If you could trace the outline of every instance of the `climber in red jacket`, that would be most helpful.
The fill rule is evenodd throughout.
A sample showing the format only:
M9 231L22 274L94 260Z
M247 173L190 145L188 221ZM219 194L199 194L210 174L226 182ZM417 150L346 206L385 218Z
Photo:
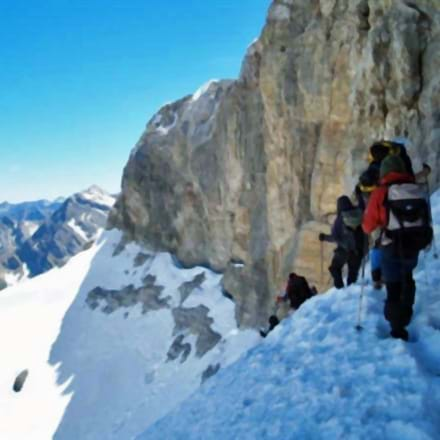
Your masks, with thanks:
M386 208L384 205L388 189L388 185L395 183L413 183L415 180L411 174L404 172L391 171L380 180L380 186L373 191L371 195L363 218L362 226L365 233L370 234L378 228L385 228L388 221Z
M380 185L372 192L363 218L362 227L365 233L370 234L376 230L380 229L380 246L383 252L381 267L387 291L387 297L384 309L384 316L389 321L391 328L391 336L407 341L409 337L406 327L410 322L413 312L412 308L414 303L416 288L412 273L417 264L419 248L410 240L396 247L396 242L388 233L390 225L389 223L391 214L386 210L389 205L389 193L391 185L414 184L415 178L405 168L404 162L397 156L389 156L382 162L380 170ZM393 219L395 219L395 214L393 210Z

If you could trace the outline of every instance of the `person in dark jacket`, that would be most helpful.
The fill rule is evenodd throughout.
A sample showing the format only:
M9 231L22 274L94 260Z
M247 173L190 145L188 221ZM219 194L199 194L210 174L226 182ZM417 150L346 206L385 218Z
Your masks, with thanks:
M288 300L292 309L297 310L305 301L313 296L317 293L316 288L310 287L305 277L296 274L295 272L290 273L284 295L281 295L276 298L277 304Z
M317 294L317 291L315 287L310 287L305 277L296 274L295 272L290 273L284 294L276 297L276 302L277 306L284 302L289 302L290 308L296 310L308 299ZM260 335L265 338L269 332L278 325L280 321L276 315L271 315L269 318L269 327L266 331L260 330Z
M333 278L335 287L339 289L344 288L344 282L342 274L343 268L346 264L348 267L347 285L355 283L358 277L359 270L364 256L367 249L366 237L361 228L362 211L353 205L349 197L344 195L338 198L337 203L337 216L332 227L331 234L329 235L322 233L319 234L319 240L322 241L332 242L337 244L332 260L329 271ZM355 221L348 221L351 217Z
M409 336L406 327L410 322L413 312L412 308L414 303L416 288L412 273L418 263L418 251L404 255L395 255L394 247L392 243L385 245L381 242L382 250L382 270L387 292L387 297L384 309L384 315L390 324L392 337L407 341ZM389 156L382 161L380 171L380 185L371 195L363 219L362 226L365 233L370 234L377 229L384 230L388 223L388 215L384 203L386 199L389 185L395 183L415 183L415 176L409 173L405 164L399 156Z

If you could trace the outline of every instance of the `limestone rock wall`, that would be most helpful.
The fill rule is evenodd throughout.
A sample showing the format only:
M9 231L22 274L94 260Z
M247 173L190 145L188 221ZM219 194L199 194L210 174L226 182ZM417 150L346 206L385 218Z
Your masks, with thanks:
M425 160L433 166L432 188L439 185L440 134L440 7L436 1L362 0L275 0L270 7L266 24L260 37L248 49L239 79L235 81L212 81L193 95L162 108L152 120L133 151L124 171L121 194L111 215L111 224L124 230L127 238L145 242L157 249L170 250L185 265L204 264L224 273L224 288L236 300L238 317L242 325L257 325L265 320L289 271L297 270L320 288L329 283L326 271L331 250L327 244L322 250L316 237L319 231L328 229L334 214L336 198L343 193L350 194L359 172L366 167L366 148L376 139L403 136L410 140L410 152L417 170ZM324 271L321 275L321 249L324 254Z

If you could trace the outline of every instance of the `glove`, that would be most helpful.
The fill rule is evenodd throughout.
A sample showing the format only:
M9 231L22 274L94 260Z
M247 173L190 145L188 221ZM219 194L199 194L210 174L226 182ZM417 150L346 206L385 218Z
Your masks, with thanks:
M284 300L282 296L277 296L275 300L277 305L278 304L279 304L283 302Z
M425 171L426 175L429 175L431 172L431 168L428 164L424 163L423 164L423 170Z
M319 233L319 236L318 237L321 242L325 240L326 237L324 233Z

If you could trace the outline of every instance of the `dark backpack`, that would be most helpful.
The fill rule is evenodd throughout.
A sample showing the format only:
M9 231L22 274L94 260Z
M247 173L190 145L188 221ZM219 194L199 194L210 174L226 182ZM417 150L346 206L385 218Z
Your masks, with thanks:
M296 275L290 274L289 277L286 289L287 296L289 299L291 307L295 309L298 309L302 303L313 296L313 293L310 288L307 281L304 277Z
M357 208L355 208L348 210L341 212L343 224L347 227L353 230L354 230L362 224L362 220L363 214L361 209Z
M382 245L386 245L393 244L394 254L403 257L409 257L429 246L433 238L433 229L431 223L430 209L426 192L421 185L413 183L403 183L389 185L386 199L384 203L387 210L388 220L382 239Z
M359 241L358 232L359 228L362 222L362 210L358 208L354 208L349 210L343 211L341 213L341 233L340 238L337 242L339 246L350 252L358 252L359 248L358 239Z

